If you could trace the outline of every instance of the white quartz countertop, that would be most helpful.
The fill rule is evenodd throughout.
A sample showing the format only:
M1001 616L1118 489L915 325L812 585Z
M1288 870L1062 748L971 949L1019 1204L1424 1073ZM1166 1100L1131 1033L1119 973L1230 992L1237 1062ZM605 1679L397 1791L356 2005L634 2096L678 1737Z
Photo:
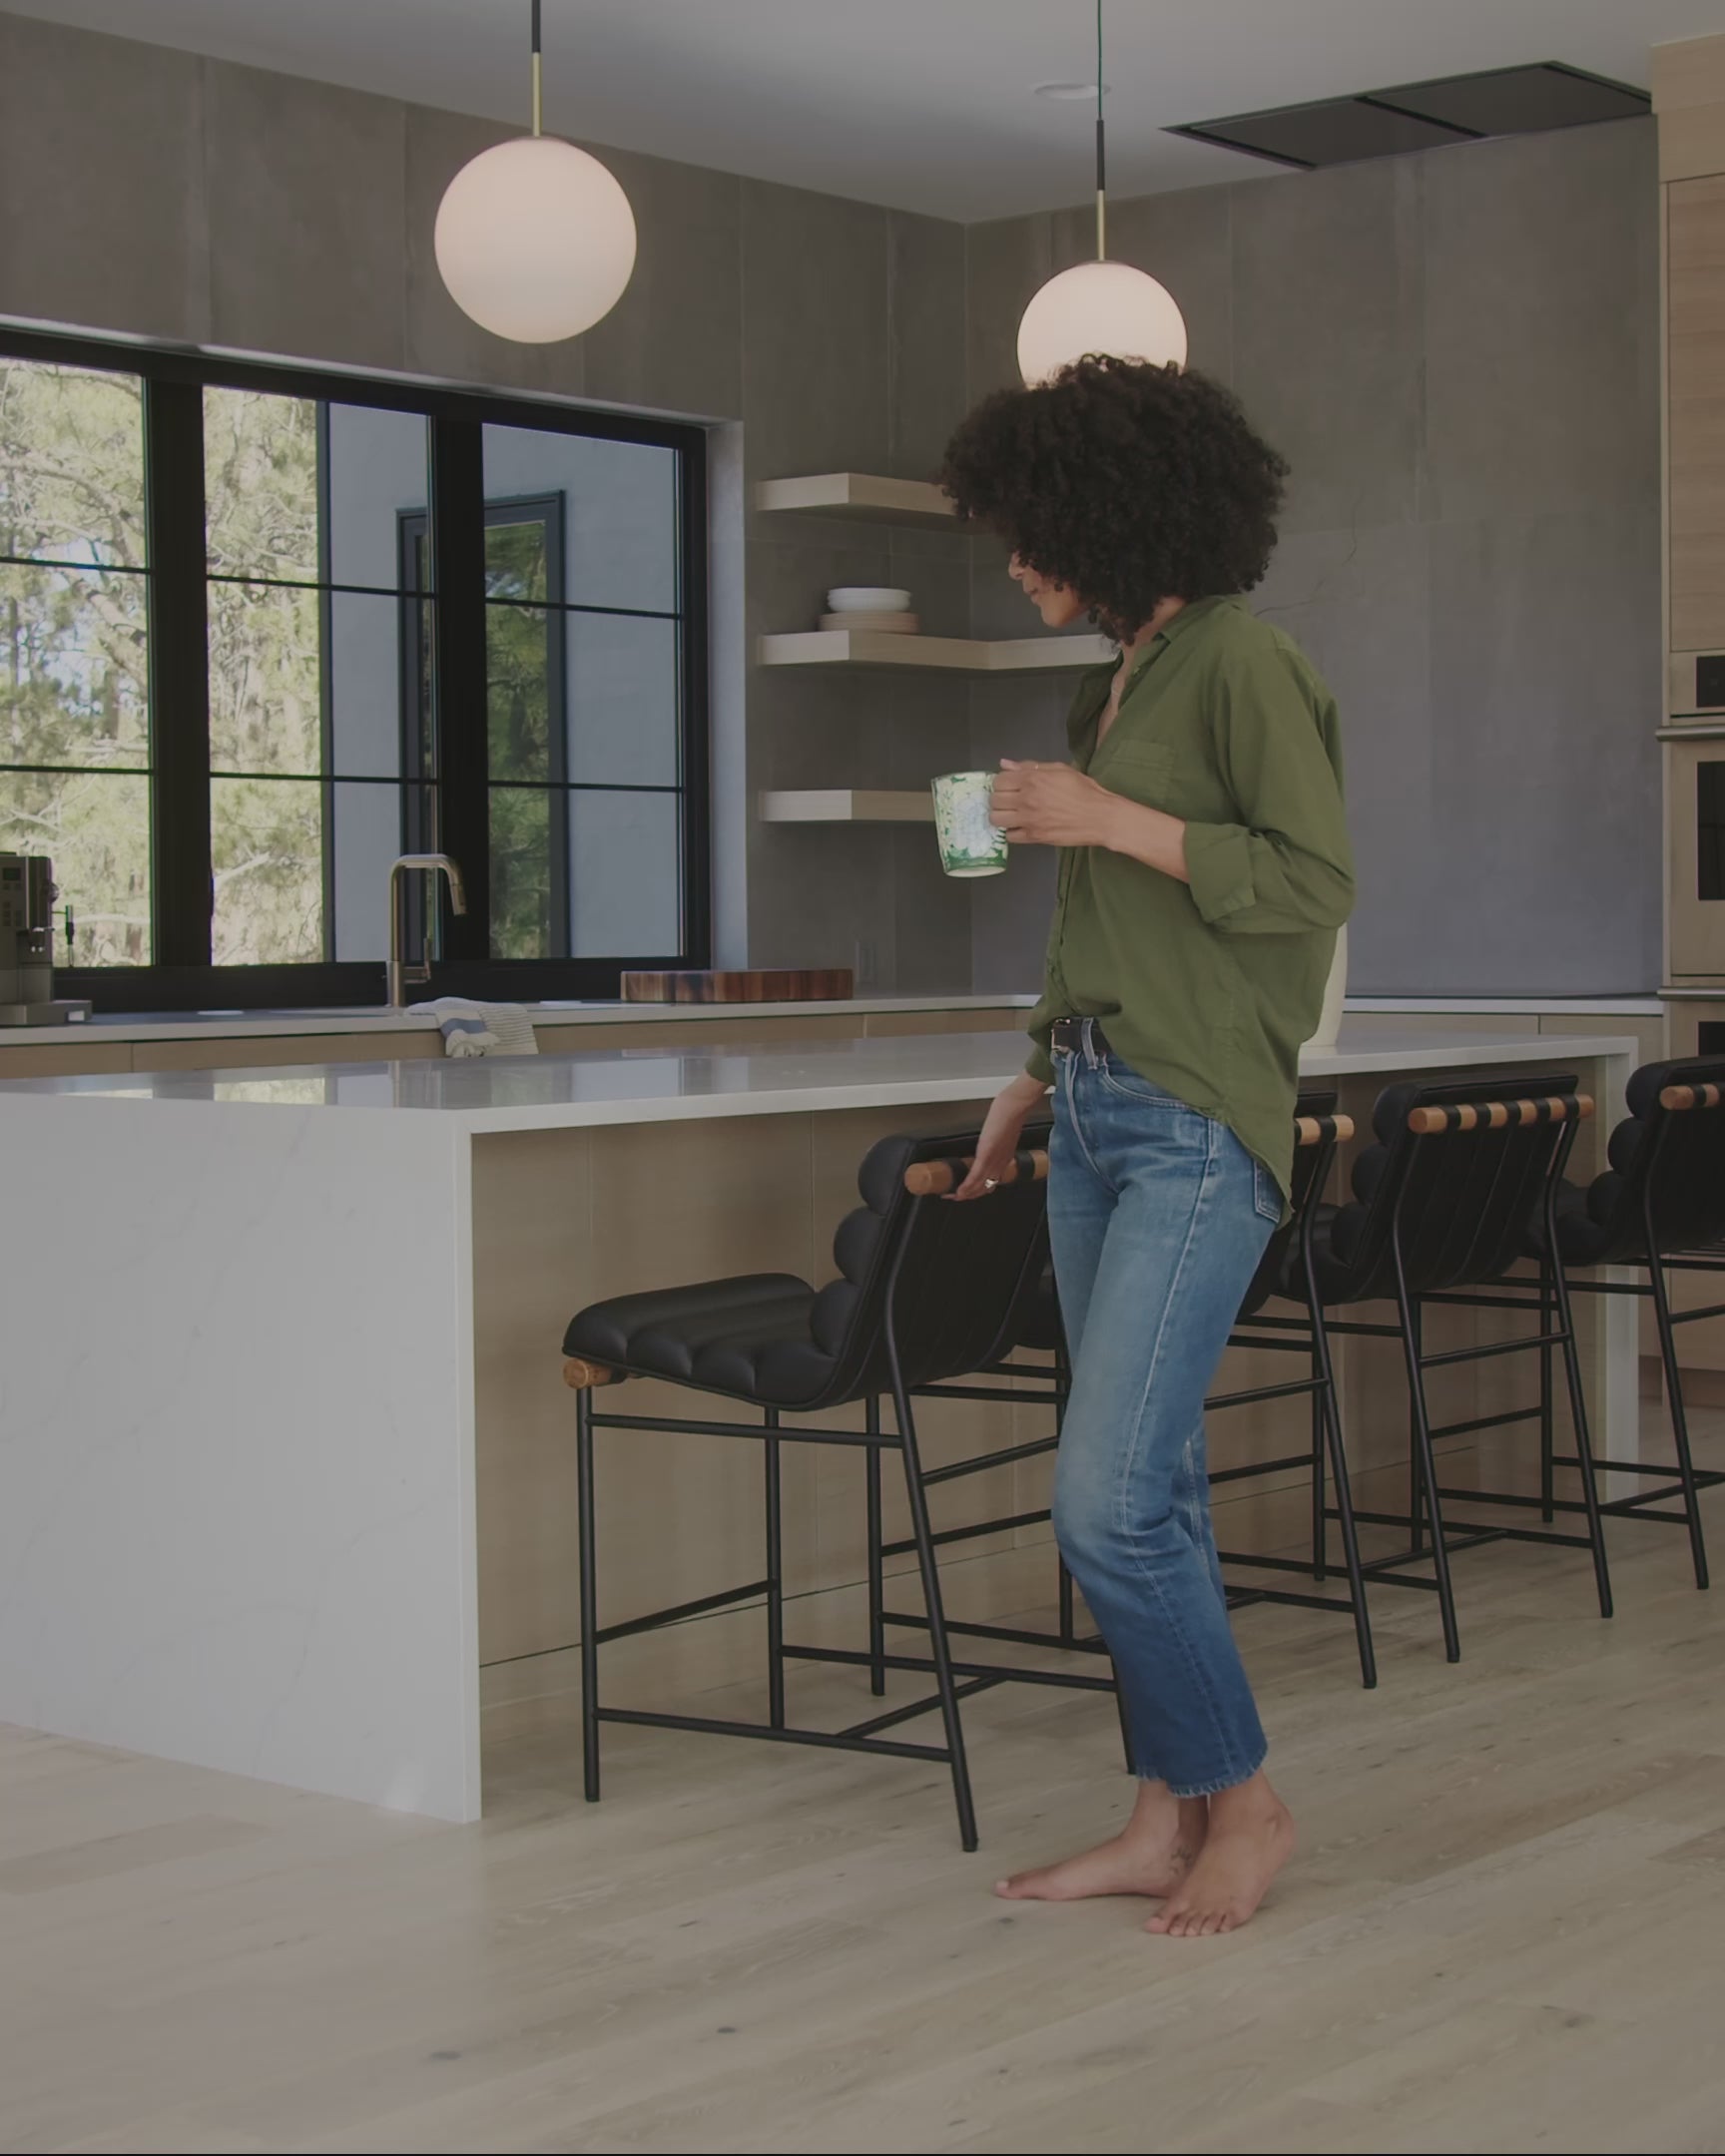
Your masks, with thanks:
M370 1006L325 1009L249 1011L217 1010L170 1014L101 1013L71 1025L0 1028L0 1047L32 1045L59 1046L90 1038L111 1042L433 1033L437 1021L425 1012ZM535 1028L604 1024L842 1015L1034 1008L1035 993L1001 993L989 995L895 995L825 1001L722 1003L641 1003L617 1001L550 1001L524 1006Z
M436 1023L425 1014L374 1007L238 1012L230 1010L161 1014L101 1013L73 1026L0 1028L0 1046L62 1046L81 1038L117 1042L405 1034L427 1036ZM1029 1010L1038 1001L1034 992L990 994L887 995L831 1001L717 1004L556 1001L525 1006L536 1029L586 1025L837 1015L862 1016L926 1011ZM1349 1012L1400 1015L1579 1016L1583 1017L1658 1016L1663 1008L1657 997L1567 998L1422 997L1361 995L1348 998Z
M349 1115L408 1114L477 1133L965 1102L989 1095L1023 1068L1024 1037L1005 1031L712 1049L616 1048L553 1056L295 1066L291 1069L119 1074L18 1080L0 1084L0 1120L45 1100L124 1110L321 1109ZM1427 1032L1412 1024L1405 1033L1351 1041L1346 1027L1335 1051L1307 1053L1301 1069L1305 1077L1389 1076L1415 1071L1510 1064L1548 1066L1637 1051L1635 1039L1608 1033L1572 1038Z

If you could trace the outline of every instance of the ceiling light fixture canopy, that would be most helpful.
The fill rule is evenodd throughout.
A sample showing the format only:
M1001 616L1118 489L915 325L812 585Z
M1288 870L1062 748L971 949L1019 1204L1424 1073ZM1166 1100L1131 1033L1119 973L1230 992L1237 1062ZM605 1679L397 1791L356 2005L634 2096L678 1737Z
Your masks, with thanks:
M483 151L457 173L444 194L435 223L434 250L440 273L456 304L483 327L506 339L535 343L566 339L590 328L613 308L629 282L636 257L637 231L626 193L608 169L585 151L542 132L542 0L531 0L532 133Z
M1102 0L1096 0L1096 259L1054 275L1033 295L1022 317L1017 338L1017 361L1026 384L1045 382L1066 365L1088 354L1097 353L1163 365L1184 366L1188 348L1186 327L1179 306L1165 287L1142 270L1107 259Z

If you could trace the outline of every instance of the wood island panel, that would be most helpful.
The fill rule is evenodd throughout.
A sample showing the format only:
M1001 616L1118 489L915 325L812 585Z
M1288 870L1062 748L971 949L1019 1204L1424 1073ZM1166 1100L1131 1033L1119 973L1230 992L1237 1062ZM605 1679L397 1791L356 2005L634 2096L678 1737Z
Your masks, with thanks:
M77 1038L63 1047L48 1043L5 1046L0 1035L0 1081L55 1076L104 1075L131 1070L131 1043L106 1043Z

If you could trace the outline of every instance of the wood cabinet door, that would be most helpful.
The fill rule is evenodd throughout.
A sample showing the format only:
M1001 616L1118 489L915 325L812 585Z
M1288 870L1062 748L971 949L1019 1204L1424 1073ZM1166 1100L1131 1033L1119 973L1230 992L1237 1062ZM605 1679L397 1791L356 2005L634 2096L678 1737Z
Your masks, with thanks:
M1667 188L1666 281L1669 508L1669 647L1676 654L1725 649L1725 176L1678 181Z

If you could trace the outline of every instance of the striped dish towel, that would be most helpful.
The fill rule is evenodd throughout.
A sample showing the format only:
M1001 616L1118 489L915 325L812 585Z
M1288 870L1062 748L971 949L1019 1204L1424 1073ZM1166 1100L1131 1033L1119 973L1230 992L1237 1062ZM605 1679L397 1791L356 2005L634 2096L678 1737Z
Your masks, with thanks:
M476 1003L451 996L410 1007L414 1014L434 1018L444 1037L446 1057L533 1055L539 1053L534 1027L523 1005Z

